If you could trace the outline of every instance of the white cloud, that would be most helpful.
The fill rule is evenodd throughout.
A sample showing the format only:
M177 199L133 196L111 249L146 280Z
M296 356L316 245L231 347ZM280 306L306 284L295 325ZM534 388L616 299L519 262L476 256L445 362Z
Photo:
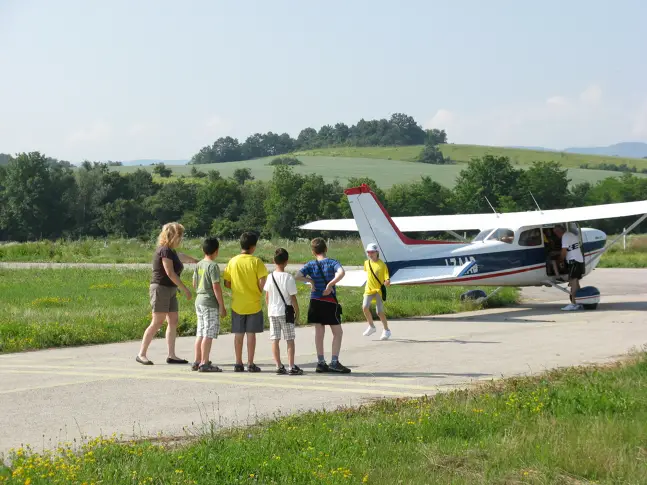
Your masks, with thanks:
M231 126L229 122L221 117L217 115L213 115L208 118L204 124L204 128L207 134L214 136L226 136L230 130Z
M546 99L546 104L550 106L559 107L563 107L569 105L569 101L566 97L557 95L559 96L553 96Z
M594 105L598 104L601 100L602 96L602 91L601 87L597 84L592 84L583 91L580 95L580 100L583 104L590 105Z
M105 142L111 138L113 133L113 130L111 125L103 121L96 121L88 127L76 130L69 135L67 139L68 143L75 145L82 144L93 144Z
M447 129L456 122L456 117L455 113L445 109L439 109L433 117L424 124L424 128L429 129L435 128L440 129Z

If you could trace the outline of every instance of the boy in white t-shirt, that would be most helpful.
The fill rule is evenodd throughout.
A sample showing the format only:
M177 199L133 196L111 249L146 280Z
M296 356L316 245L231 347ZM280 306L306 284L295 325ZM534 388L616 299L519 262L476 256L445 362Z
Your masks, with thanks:
M293 276L285 271L290 256L284 248L278 248L274 254L275 271L267 278L264 288L270 323L270 339L272 343L272 354L277 367L276 373L280 375L302 375L304 371L294 364L295 350L295 324L299 318L299 305L296 297L297 293L296 281ZM289 370L281 363L279 342L282 333L287 342Z

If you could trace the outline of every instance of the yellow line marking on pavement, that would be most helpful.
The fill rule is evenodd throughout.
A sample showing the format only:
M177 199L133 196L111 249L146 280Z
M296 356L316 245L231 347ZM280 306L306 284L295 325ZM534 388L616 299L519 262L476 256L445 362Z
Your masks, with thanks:
M414 377L394 377L374 375L369 372L363 372L360 377L352 374L346 378L342 384L372 387L381 387L405 389L417 389L424 390L428 389L429 385L409 384L411 382L417 382L423 379L444 378L441 374L430 372L428 376ZM242 373L235 375L236 382L245 383L249 381L266 381L289 378L275 375L272 371L258 374ZM85 366L85 371L91 372L96 370L103 371L124 372L126 376L136 374L146 378L151 375L144 370L135 371L131 368L119 368L104 366ZM0 369L9 367L21 369L37 368L46 371L51 369L75 371L79 366L47 366L27 364L16 364L11 366L0 366ZM311 372L293 379L300 381L320 383L323 379L336 379L342 376L333 375L317 375L318 381L314 381L315 373ZM186 369L158 369L154 369L157 375L174 376L197 375ZM372 380L371 382L359 381L359 379Z
M91 383L108 380L112 378L106 378L100 377L98 378L90 379L59 383L55 383L45 384L34 386L24 387L4 390L0 390L0 394L10 394L19 392L23 392L35 390L40 390L58 387L61 387L79 384Z
M382 396L397 396L406 397L420 395L420 393L395 391L379 389L379 385L372 389L364 389L322 386L323 385L307 385L303 383L286 384L277 382L264 382L260 381L256 382L244 382L234 379L224 379L216 376L204 377L188 375L186 376L171 376L136 374L121 374L99 373L72 371L60 371L52 372L44 369L36 371L17 369L9 369L4 372L16 374L28 374L72 376L82 376L99 377L113 379L126 379L124 378L159 380L164 381L197 382L238 385L242 384L246 386L298 390L323 391L340 393L367 394ZM424 389L429 392L446 388L446 386L430 386Z

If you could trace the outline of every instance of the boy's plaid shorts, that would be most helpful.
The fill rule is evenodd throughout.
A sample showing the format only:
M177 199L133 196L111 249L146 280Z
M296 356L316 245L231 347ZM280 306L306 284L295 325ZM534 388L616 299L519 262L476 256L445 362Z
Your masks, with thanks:
M196 305L197 325L197 329L196 336L210 338L214 339L218 337L220 325L219 309L200 305Z
M285 340L295 340L295 324L286 322L285 314L282 316L276 316L278 317L271 316L269 317L270 321L270 340L281 340L281 332L283 332L283 336Z

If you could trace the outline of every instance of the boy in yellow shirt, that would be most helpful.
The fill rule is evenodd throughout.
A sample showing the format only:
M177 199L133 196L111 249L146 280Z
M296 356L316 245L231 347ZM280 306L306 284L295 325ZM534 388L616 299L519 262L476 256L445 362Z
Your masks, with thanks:
M242 359L243 340L247 335L248 372L260 372L261 370L254 362L254 357L256 345L256 334L264 331L264 321L261 302L262 294L268 272L262 261L257 257L253 256L259 237L253 232L245 232L240 237L241 253L230 260L225 269L223 275L226 287L232 289L231 315L234 338L236 362L234 368L234 372L241 372L245 370Z
M385 263L379 259L379 254L377 245L373 243L367 245L366 252L369 258L364 263L364 270L367 274L367 281L364 294L363 303L363 311L369 326L362 335L369 336L376 332L376 328L374 324L370 308L371 302L375 299L376 310L384 328L380 340L388 340L391 336L391 332L389 328L385 313L382 295L383 287L390 286L390 277L388 269Z

